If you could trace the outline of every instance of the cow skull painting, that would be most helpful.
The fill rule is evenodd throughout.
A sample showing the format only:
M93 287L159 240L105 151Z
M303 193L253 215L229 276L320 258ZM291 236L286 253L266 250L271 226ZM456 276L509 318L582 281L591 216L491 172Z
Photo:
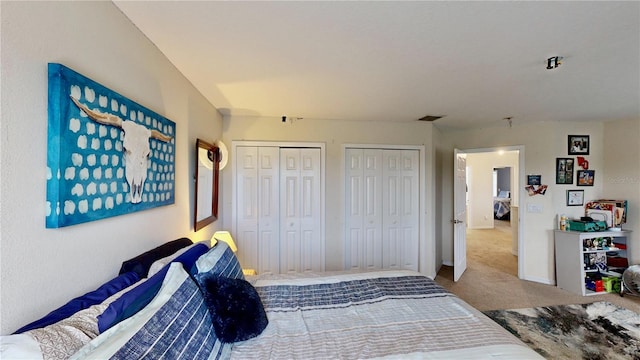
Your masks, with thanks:
M45 217L47 228L59 228L147 210L175 203L176 159L176 123L160 114L81 74L61 64L48 63L47 183Z
M137 204L142 201L143 186L147 178L147 161L151 151L148 139L152 138L167 142L171 141L172 137L164 134L157 130L151 130L143 125L127 120L123 120L116 115L103 113L98 110L92 110L72 96L71 97L72 101L92 120L100 124L111 126L119 128L124 132L123 141L123 148L125 164L125 176L130 189L131 203Z

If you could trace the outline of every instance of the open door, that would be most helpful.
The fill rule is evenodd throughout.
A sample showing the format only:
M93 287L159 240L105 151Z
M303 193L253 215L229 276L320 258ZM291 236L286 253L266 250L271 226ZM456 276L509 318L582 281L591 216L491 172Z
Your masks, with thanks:
M451 220L454 225L454 281L458 281L466 269L467 264L466 249L466 226L465 222L466 218L466 193L467 189L466 178L466 154L460 153L458 149L454 149L454 218Z

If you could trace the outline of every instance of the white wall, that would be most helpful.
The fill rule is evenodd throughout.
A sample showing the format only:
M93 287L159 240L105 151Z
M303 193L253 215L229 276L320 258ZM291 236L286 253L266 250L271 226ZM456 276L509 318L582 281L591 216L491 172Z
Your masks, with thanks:
M604 177L599 178L603 180L603 197L614 199L628 199L628 212L627 223L623 225L623 229L632 230L631 264L640 264L640 143L640 119L636 120L606 122L604 126Z
M443 263L443 255L445 252L443 248L443 243L442 239L447 238L452 238L453 229L449 222L453 218L452 210L453 204L445 196L443 190L444 172L452 173L453 162L445 160L442 153L444 148L446 153L446 145L442 142L443 136L439 129L433 126L434 162L435 173L434 184L434 213L435 217L434 222L436 254L435 263L437 272ZM446 245L452 245L449 241Z
M444 133L442 156L445 161L452 162L454 147L463 150L523 145L525 149L525 174L541 174L543 184L549 185L546 195L529 197L522 186L518 187L520 202L519 209L525 255L523 274L524 279L546 283L555 283L555 265L553 231L557 222L556 215L562 213L578 218L583 211L583 207L566 207L566 189L577 189L576 185L555 185L555 158L560 157L567 157L567 138L568 134L590 135L591 148L589 157L590 169L596 170L594 187L584 187L586 200L603 197L604 147L603 134L604 124L600 122L543 122L521 125L514 122L513 128L501 127L474 129ZM443 181L443 188L439 189L449 201L453 201L452 182L452 172L447 169L442 173ZM443 229L443 263L453 262L452 236L445 238ZM541 213L529 213L526 208L529 203L543 208ZM451 226L445 219L441 219L442 226ZM527 179L520 179L520 184L525 184Z
M493 169L500 167L511 167L511 183L513 187L512 201L515 207L518 203L518 195L517 191L518 187L518 151L506 151L500 155L498 152L475 152L467 154L467 164L468 190L469 198L467 219L467 227L471 229L489 229L494 227L493 208Z
M73 297L94 289L105 281L117 275L122 261L167 241L184 236L197 240L209 238L222 220L193 234L193 172L195 164L195 139L199 136L211 142L221 135L222 117L111 2L75 2L1 2L1 105L0 248L0 334L7 334L26 323L40 317ZM47 138L47 62L59 62L176 122L176 202L172 205L59 229L45 229L45 205Z
M432 138L432 124L421 122L404 122L396 123L319 120L302 120L284 123L278 118L261 118L225 117L223 124L223 139L229 148L232 140L311 142L326 143L326 219L325 223L326 247L326 270L342 270L344 266L343 258L344 220L344 161L343 144L426 145L426 158L424 166L426 170L427 208L422 216L426 217L427 246L420 249L421 269L429 269L424 272L430 276L435 276L435 263L433 259L435 250L434 203L434 165L435 157ZM222 171L223 193L232 194L232 177L231 169ZM232 213L232 200L230 196L225 201L221 212ZM232 228L232 219L226 217L225 227ZM234 154L230 153L230 160L232 163Z

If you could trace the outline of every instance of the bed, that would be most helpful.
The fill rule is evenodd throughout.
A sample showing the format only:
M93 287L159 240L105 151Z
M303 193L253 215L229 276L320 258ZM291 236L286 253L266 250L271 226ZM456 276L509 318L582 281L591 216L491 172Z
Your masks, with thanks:
M104 301L94 304L52 324L3 337L0 358L59 359L160 359L360 359L369 358L400 359L413 358L436 359L541 359L539 355L493 321L425 276L412 271L339 272L245 277L233 252L222 242L210 248L201 244L191 245L177 255L172 255L138 267L144 279L106 296Z
M510 220L510 207L511 201L509 191L499 191L498 196L493 199L494 218L500 220Z

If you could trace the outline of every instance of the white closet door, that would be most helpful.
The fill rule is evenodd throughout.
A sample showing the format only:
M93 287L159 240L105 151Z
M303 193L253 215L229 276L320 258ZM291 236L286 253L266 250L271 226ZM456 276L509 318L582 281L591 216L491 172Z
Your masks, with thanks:
M344 257L346 270L357 269L361 268L361 258L364 251L364 231L363 226L364 222L363 207L363 149L346 149L345 189L345 253Z
M301 238L302 254L300 267L302 271L325 271L324 248L322 240L322 210L321 197L322 193L321 176L321 154L320 149L314 149L300 149L301 167L300 171L301 179L301 204L300 208L301 222Z
M419 188L420 178L420 172L419 151L415 150L403 150L403 206L402 221L403 231L404 269L419 270L419 249L420 227L419 223L420 209L420 192Z
M350 269L377 269L382 268L382 200L381 196L382 162L382 151L375 149L347 149L346 155L347 159L346 179L346 212L347 216L346 227L345 268Z
M236 163L237 171L237 193L238 205L236 241L239 249L238 254L239 261L244 268L256 269L261 273L278 273L279 235L279 213L278 209L279 152L279 147L237 147Z
M345 269L374 269L389 268L418 270L419 218L419 151L415 150L350 149L346 149L345 224Z
M234 236L239 250L237 254L242 267L244 268L257 268L258 264L258 186L259 181L258 174L258 147L237 147L235 159L236 159L237 211L237 232Z
M418 151L404 150L383 150L383 191L382 196L383 202L382 206L383 212L383 268L418 270L418 218L419 204L418 181Z
M259 210L258 211L258 265L252 268L257 270L259 274L275 274L279 273L279 254L281 250L280 243L279 192L279 168L280 164L278 147L258 147L259 165L258 171L259 181L257 194Z
M382 151L375 149L364 149L364 190L363 194L364 198L364 227L365 257L363 263L368 270L378 269L382 268L382 246L383 242L382 225L383 214L382 201Z
M319 271L324 270L321 253L322 253L320 211L320 149L280 148L280 159L281 239L280 262L280 273L292 272Z
M324 271L323 205L321 197L323 193L322 160L322 148L287 148L275 145L270 146L250 145L236 145L235 187L237 203L236 210L236 232L235 236L238 246L238 257L243 268L255 269L260 274L273 274L289 272Z

